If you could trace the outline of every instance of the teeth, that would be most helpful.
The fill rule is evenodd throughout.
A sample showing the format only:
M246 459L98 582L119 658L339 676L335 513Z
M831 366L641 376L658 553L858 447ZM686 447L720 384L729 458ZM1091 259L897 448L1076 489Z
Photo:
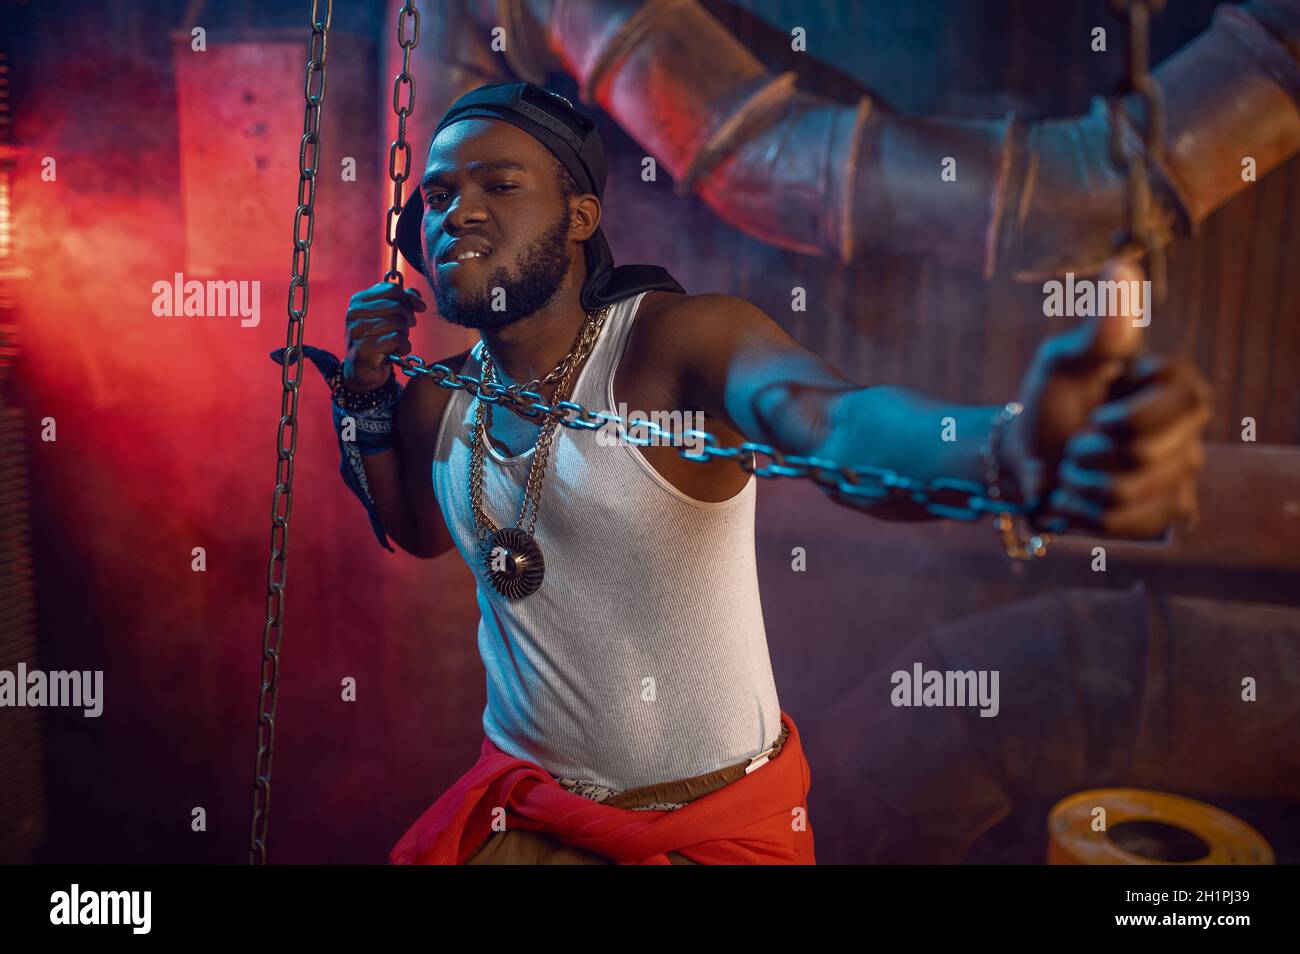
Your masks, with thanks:
M460 261L474 257L483 257L482 253L475 251L468 251L457 255L455 261Z

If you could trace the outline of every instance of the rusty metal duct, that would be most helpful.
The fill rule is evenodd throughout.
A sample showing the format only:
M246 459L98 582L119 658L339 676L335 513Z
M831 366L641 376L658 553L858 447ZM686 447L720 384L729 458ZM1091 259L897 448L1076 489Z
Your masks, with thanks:
M564 70L578 81L585 102L597 103L674 176L680 191L694 191L725 221L763 241L808 255L836 254L847 264L859 249L928 256L947 264L1023 280L1096 269L1113 251L1114 234L1126 224L1124 181L1108 155L1109 116L1101 99L1082 117L1036 121L904 117L868 94L852 105L800 91L795 73L773 74L695 0L471 0L465 7L479 36L503 24L510 39L504 55L515 74L541 82L548 70ZM1244 7L1222 5L1207 29L1153 73L1163 92L1167 118L1164 164L1150 172L1159 242L1190 230L1247 186L1241 174L1243 158L1253 157L1261 177L1300 150L1300 0L1256 0ZM440 68L453 71L455 93L501 77L498 54L473 55L463 43L444 42ZM936 173L944 156L958 157L960 181L935 189ZM1142 148L1130 118L1125 134L1127 151ZM442 29L459 29L450 16Z

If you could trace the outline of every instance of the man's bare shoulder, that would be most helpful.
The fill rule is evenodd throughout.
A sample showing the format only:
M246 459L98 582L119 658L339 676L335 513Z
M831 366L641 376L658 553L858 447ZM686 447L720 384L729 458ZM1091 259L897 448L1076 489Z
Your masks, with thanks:
M653 355L658 362L676 367L695 363L701 352L727 353L756 341L788 340L787 335L775 320L759 307L740 297L719 293L689 295L666 292L651 292L642 303L643 316L637 319L637 337L644 354Z
M698 348L716 344L722 337L775 326L775 322L763 311L743 298L721 293L709 293L693 295L659 291L652 291L643 299L636 325L636 337L642 353L677 365L685 353Z
M720 374L725 362L715 368L706 366L708 356L730 351L768 326L775 327L775 322L760 309L742 298L718 293L691 295L654 290L643 299L627 351L634 356L629 368L630 384L646 396L646 400L656 399L673 402L666 406L693 406L691 394L694 389L690 379L701 374Z
M721 293L708 293L692 295L652 290L643 301L641 310L651 323L661 325L663 329L684 332L698 330L702 334L707 334L710 326L723 321L731 321L765 315L758 307L740 297Z
M406 435L421 435L432 441L453 390L439 386L436 380L428 375L417 375L404 386L397 416L398 428ZM448 367L453 373L459 373L467 360L472 349L467 349L457 355L434 362Z

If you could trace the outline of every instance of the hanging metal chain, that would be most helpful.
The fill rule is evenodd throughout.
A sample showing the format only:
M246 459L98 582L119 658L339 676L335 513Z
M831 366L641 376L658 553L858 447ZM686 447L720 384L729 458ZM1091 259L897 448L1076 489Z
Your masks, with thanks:
M398 248L396 240L396 225L403 208L403 184L409 176L412 162L411 147L406 138L406 119L414 109L415 83L410 71L411 50L417 45L419 34L419 13L413 0L406 0L398 15L397 38L402 51L402 68L394 82L392 104L398 120L397 139L390 144L389 161L389 174L393 184L392 203L387 212L385 238L390 250L390 267L382 280L403 286L403 278L398 266ZM406 26L409 19L412 23L411 36L406 37ZM402 170L398 173L397 162L399 154L403 157ZM401 101L403 88L407 91L405 103Z
M829 460L808 456L786 455L766 443L747 441L735 447L724 447L712 433L692 428L676 435L643 418L626 419L609 411L591 411L570 399L547 405L539 393L527 390L515 391L496 382L456 373L441 363L427 366L418 355L388 357L407 377L428 376L444 389L463 390L489 405L502 405L528 419L553 418L562 426L580 431L623 426L625 440L636 445L698 443L700 448L683 447L678 454L686 460L702 462L717 458L735 461L742 469L763 478L778 477L808 478L847 497L878 500L890 497L924 506L927 511L943 518L971 521L993 513L1027 514L1032 507L987 497L984 484L952 478L939 478L926 482L905 477L889 469L871 466L846 467ZM770 458L771 463L761 466L750 460L750 453ZM633 428L648 435L642 438L629 433Z
M1140 251L1146 254L1155 304L1163 304L1166 285L1165 254L1159 243L1151 221L1152 206L1149 171L1159 167L1165 139L1165 113L1162 93L1150 70L1149 28L1151 16L1163 8L1165 0L1111 0L1112 8L1128 15L1129 86L1141 106L1145 121L1141 129L1141 149L1129 154L1123 148L1124 123L1119 100L1110 100L1110 153L1115 165L1127 176L1128 194L1129 228L1122 238L1122 251Z
M288 293L288 326L282 376L281 416L277 433L276 485L273 493L271 547L267 578L268 586L267 613L263 636L258 707L257 742L249 864L266 863L272 766L287 570L288 525L292 506L292 485L297 436L299 386L306 360L299 360L308 308L308 280L314 220L314 205L320 152L319 125L326 85L327 36L332 16L332 0L324 0L324 20L319 17L320 0L312 0L311 33L304 88L305 106L304 129L300 144L298 204L294 214L292 273Z

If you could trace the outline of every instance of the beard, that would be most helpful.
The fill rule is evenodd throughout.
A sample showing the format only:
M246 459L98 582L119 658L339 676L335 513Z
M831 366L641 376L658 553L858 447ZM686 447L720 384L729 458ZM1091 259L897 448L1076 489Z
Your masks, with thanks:
M569 214L567 206L555 222L520 254L518 272L513 274L503 265L496 268L485 280L477 293L464 294L450 282L439 282L429 270L424 273L433 290L438 312L448 322L477 330L498 331L544 308L554 297L571 267L567 249ZM504 309L496 310L492 307L498 287L503 291Z

